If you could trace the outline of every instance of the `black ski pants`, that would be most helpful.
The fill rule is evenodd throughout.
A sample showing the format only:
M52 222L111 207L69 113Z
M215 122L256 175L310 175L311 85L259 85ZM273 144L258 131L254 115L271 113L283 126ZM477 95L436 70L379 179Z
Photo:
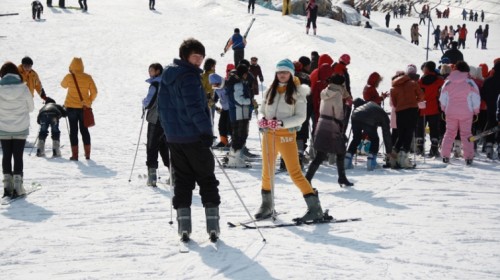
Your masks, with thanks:
M229 110L221 110L219 119L218 126L219 135L228 137L227 136L232 134L231 131L232 131L231 126L230 118L229 114Z
M169 149L163 129L159 121L156 124L148 123L147 138L147 159L146 164L148 168L153 168L158 169L158 153L160 153L164 166L170 168L169 157Z
M234 65L237 67L240 61L244 59L244 48L236 48L238 49L233 49L234 57Z
M425 116L425 124L424 122L424 118L423 116L419 116L416 129L415 136L418 138L424 138L425 136L425 131L424 131L427 124L429 126L430 138L433 139L433 138L438 139L440 138L440 114L435 114L437 115L429 115Z
M248 3L249 3L248 6L248 11L250 11L250 9L254 10L255 8L255 4L256 0L249 0Z
M87 0L78 0L78 2L80 6L80 8L84 10L85 11L89 10L88 9L87 2Z
M3 155L2 162L2 168L3 174L23 175L23 158L24 150L26 139L10 139L6 140L2 139L1 143ZM12 158L14 161L14 168L12 171Z
M418 118L418 108L410 108L396 112L398 134L398 138L394 146L396 151L400 151L409 152L410 150L412 141Z
M303 146L304 151L306 150L308 146L307 144L309 137L310 121L312 117L313 113L313 108L312 101L311 103L308 97L307 102L307 112L306 119L303 123L300 130L297 132L297 136L296 137L297 141L302 140L304 144L304 148Z
M350 144L347 151L351 154L355 154L358 146L361 142L363 134L363 132L367 134L369 138L371 143L369 152L374 155L378 154L380 140L377 131L377 126L369 125L365 123L353 120L352 121L352 127L353 139Z
M236 152L236 150L240 150L245 146L247 138L248 138L249 120L237 120L239 121L232 122L232 147Z
M155 4L155 0L149 0L149 7L150 9L154 9Z
M213 155L210 149L203 146L201 142L195 142L193 143L169 143L173 176L174 191L173 204L174 209L183 208L189 208L192 203L192 195L197 183L200 188L200 194L202 203L205 208L208 205L217 207L220 203L220 199L218 187L219 183L214 174L215 164Z
M71 146L77 146L79 141L78 140L78 129L80 131L84 145L91 145L91 139L89 131L83 124L83 109L77 108L67 108L67 118L69 123L70 131L70 140Z

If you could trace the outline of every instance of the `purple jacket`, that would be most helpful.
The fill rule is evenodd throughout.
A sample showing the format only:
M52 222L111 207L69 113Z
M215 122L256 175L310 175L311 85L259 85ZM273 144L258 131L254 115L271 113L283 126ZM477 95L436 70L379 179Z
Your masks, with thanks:
M448 77L441 90L441 95L439 99L442 109L445 113L447 118L461 119L468 118L472 118L473 115L479 113L480 101L479 89L473 80L469 78L469 73L454 70Z

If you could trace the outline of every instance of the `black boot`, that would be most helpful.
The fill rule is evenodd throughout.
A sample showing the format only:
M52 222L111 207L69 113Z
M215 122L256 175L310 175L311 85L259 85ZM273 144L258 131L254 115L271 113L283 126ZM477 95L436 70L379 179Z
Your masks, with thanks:
M312 180L315 174L319 168L320 164L318 164L313 161L309 166L306 173L305 178L311 183Z
M262 203L259 209L255 215L254 215L256 220L265 219L271 217L272 213L273 213L272 200L272 195L271 191L263 190L261 191L262 199Z
M345 155L341 155L337 154L336 165L337 163L338 178L338 182L341 188L342 187L349 187L354 186L354 184L348 181L347 177L346 177L344 161L345 157Z
M324 218L324 214L319 200L318 193L316 189L314 189L314 193L304 195L304 198L308 208L306 214L302 217L299 219L303 222L310 221L316 221L321 220Z
M220 233L219 221L220 219L218 206L209 205L207 204L205 208L207 233L209 234L209 239L213 242L217 241L218 238Z
M177 210L178 232L179 236L180 236L182 241L189 241L191 232L192 231L191 218L191 212L190 208L178 208Z

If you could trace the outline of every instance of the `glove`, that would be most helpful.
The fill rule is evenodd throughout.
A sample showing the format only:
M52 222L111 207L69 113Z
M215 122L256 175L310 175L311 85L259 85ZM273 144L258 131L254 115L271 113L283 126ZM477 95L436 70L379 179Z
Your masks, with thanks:
M202 144L202 146L207 148L211 148L213 144L213 136L209 134L204 134L200 135L200 140Z
M211 98L208 100L208 105L210 108L214 106L215 104L214 100Z
M215 108L216 112L220 114L222 110L221 108L216 106Z
M271 130L275 130L279 128L283 125L283 122L280 120L272 119L274 120L269 120L268 123L268 128L273 129Z
M54 100L51 98L46 96L44 100L45 100L45 104L52 103L56 103L55 100Z
M264 118L263 118L259 120L258 123L259 128L263 128L263 129L268 127L268 120Z
M420 101L422 102L418 102L418 108L421 109L425 109L426 107L426 101Z
M41 90L40 97L44 100L46 100L47 97L45 92L43 88Z

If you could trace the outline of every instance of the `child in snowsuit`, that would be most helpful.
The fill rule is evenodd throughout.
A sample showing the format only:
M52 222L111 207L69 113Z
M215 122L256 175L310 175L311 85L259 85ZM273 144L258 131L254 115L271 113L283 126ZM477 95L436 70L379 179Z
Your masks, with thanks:
M456 70L452 71L442 89L439 100L443 111L446 115L446 130L442 144L442 152L443 162L448 163L451 152L451 147L459 129L460 133L460 138L465 141L462 141L464 157L467 165L471 165L474 155L473 143L466 141L472 134L471 132L473 116L479 113L480 101L481 101L478 88L474 81L469 78L470 68L466 62L460 61L456 65Z
M147 110L146 119L148 121L147 140L147 159L146 164L148 168L148 176L147 185L150 186L156 187L158 163L158 152L161 155L164 166L169 167L169 150L164 131L159 120L158 109L158 93L161 80L161 76L163 69L162 65L158 63L150 64L149 71L150 78L146 82L150 84L147 96L143 101L143 108Z
M46 97L45 105L40 109L37 119L37 123L40 125L40 129L38 137L37 151L36 155L39 157L45 157L45 142L48 135L48 130L50 126L51 132L53 157L61 157L60 146L60 140L59 119L62 117L66 117L67 115L66 109L62 106L57 104L54 100L49 97Z
M225 89L224 88L224 81L220 75L214 73L209 75L209 81L213 88L217 99L218 99L221 105L221 109L216 107L217 112L220 114L218 126L219 133L220 137L220 142L214 147L219 148L227 147L229 143L228 136L231 132L231 124L229 116L229 110L228 97Z

